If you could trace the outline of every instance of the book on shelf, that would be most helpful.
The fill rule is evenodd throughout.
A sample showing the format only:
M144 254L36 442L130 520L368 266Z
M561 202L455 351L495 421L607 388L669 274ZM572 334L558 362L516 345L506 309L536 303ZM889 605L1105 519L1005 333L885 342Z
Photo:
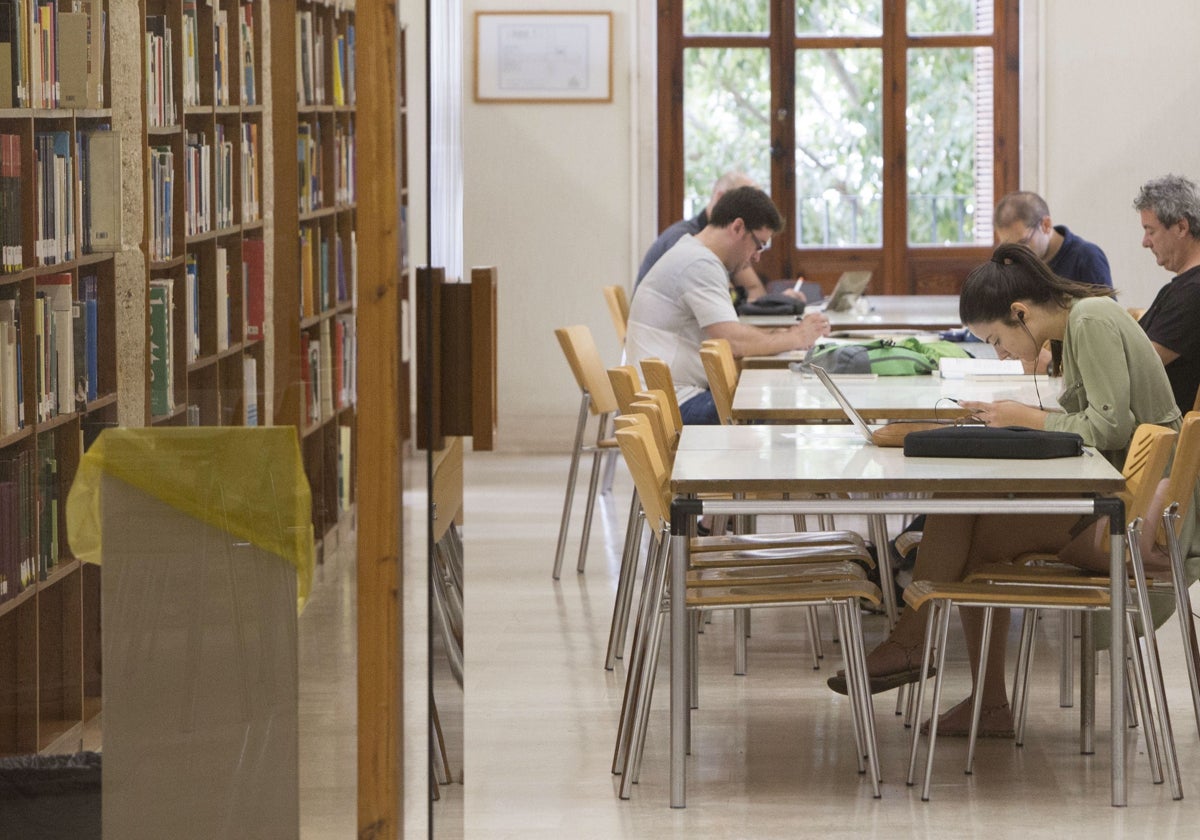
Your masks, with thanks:
M87 401L97 400L99 388L99 322L98 277L94 273L80 276L80 294L84 307L86 323L86 351Z
M345 95L347 104L352 105L356 103L356 62L355 25L350 21L346 27L346 34L345 38L346 48L345 77L344 81L346 90Z
M319 310L323 310L330 306L329 284L330 254L330 237L322 237L320 242L319 253L317 297L317 305Z
M252 106L257 104L256 80L256 67L254 37L254 7L252 3L246 2L239 9L239 35L241 66L242 105Z
M254 358L248 355L243 357L243 401L245 408L243 420L245 426L259 426L259 414L257 376L257 364Z
M150 394L151 414L157 416L168 415L175 410L172 355L173 343L172 311L173 307L173 282L169 279L155 279L150 281L149 298L149 314L150 330L149 343L150 365Z
M35 523L30 517L35 509L33 470L33 453L27 450L7 454L0 462L0 576L3 580L3 590L0 594L0 601L16 597L35 580L35 567L31 561L34 549L32 539Z
M169 146L155 146L150 148L151 197L152 207L151 221L152 229L150 245L150 259L159 261L171 259L173 250L173 164L173 152Z
M146 20L145 51L145 80L148 124L152 126L169 126L176 123L176 104L174 98L172 30L165 15L147 15Z
M229 317L230 305L228 253L226 248L218 246L215 250L214 281L217 351L222 351L228 349L230 345L230 321Z
M72 142L70 133L65 131L35 133L36 176L35 183L37 202L37 254L40 265L51 265L74 259L74 226L75 204L73 193L74 178L71 152Z
M48 433L37 436L38 532L38 578L43 579L57 566L60 558L58 524L59 494L59 469L54 433Z
M44 371L43 390L39 392L39 418L46 419L75 410L74 331L72 287L73 278L70 272L38 276L36 283L36 297L43 301Z
M316 313L313 282L315 273L314 258L314 229L310 226L301 227L299 238L300 258L299 266L300 270L301 297L301 306L300 317L305 318L313 317Z
M89 253L119 251L121 247L122 219L121 133L109 130L84 131L82 144L84 177L83 182L84 252Z
M24 215L22 204L22 169L20 136L15 134L0 134L0 245L2 249L2 270L6 273L20 272L24 267L24 261L22 237L22 222Z
M200 304L199 295L200 285L199 264L197 255L189 250L185 257L185 323L187 331L186 352L186 359L189 363L195 361L199 358L201 345L200 336Z
M212 148L204 132L187 132L185 136L184 163L184 210L185 236L195 236L212 230L211 201L212 169Z
M339 373L337 374L338 390L337 404L339 409L355 405L357 400L356 387L356 358L357 354L356 321L355 316L349 312L337 315L335 321L338 328L336 335L339 351Z
M58 17L58 48L59 106L66 108L82 109L88 107L88 30L89 24L87 15L79 12L59 12Z
M335 271L336 293L338 302L344 302L348 300L348 292L346 272L346 264L343 240L340 236L335 238Z
M20 374L19 325L19 311L18 300L11 299L0 299L0 436L10 435L18 431L24 426L23 399Z
M338 496L339 506L342 511L349 511L351 504L352 455L352 428L347 425L338 425L338 477Z
M234 196L233 185L233 162L232 141L226 139L224 124L218 123L215 128L214 161L214 198L215 228L222 229L230 227L234 224L233 201Z
M232 65L230 61L228 45L229 37L228 13L225 8L218 7L213 10L213 51L214 91L217 105L224 106L230 104L230 77L232 70Z
M342 106L346 104L345 93L345 60L346 56L345 49L345 35L338 35L335 40L332 86L333 102L334 106Z
M322 420L332 417L334 412L333 393L332 385L333 381L330 319L323 319L320 324L319 332L320 372L320 412Z
M183 0L181 32L182 48L182 82L183 104L187 106L197 106L201 104L200 83L200 63L197 0Z
M244 223L256 221L260 218L260 185L258 161L258 124L250 121L244 121L241 125L241 157L242 219Z
M11 108L26 107L26 84L24 75L25 65L22 59L24 44L22 35L24 31L23 20L18 17L21 12L21 0L0 0L0 108Z
M245 239L242 243L242 255L245 283L243 300L245 311L245 336L247 341L262 340L265 336L265 277L264 273L265 253L265 244L263 239Z

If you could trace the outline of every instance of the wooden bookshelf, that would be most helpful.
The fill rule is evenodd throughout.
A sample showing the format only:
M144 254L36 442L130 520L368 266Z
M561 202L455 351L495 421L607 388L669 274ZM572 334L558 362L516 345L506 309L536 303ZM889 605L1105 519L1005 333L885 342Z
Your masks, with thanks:
M299 428L304 465L313 494L313 523L318 545L348 519L354 501L352 455L355 439L354 339L356 302L356 177L355 14L342 3L299 0L294 4L271 4L270 39L274 60L272 71L273 96L271 126L276 172L274 195L274 422Z
M255 425L265 420L265 334L249 328L250 289L257 289L260 301L268 284L261 259L252 260L251 252L264 250L263 160L262 3L244 0L143 0L146 36L142 47L146 77L144 158L145 251L147 262L148 333L146 423L157 425Z
M81 454L102 428L117 424L117 319L116 252L120 247L120 202L111 179L120 161L120 144L138 141L112 131L108 43L96 22L109 14L109 0L54 5L25 0L3 7L27 22L35 11L58 55L53 77L35 82L25 67L21 90L0 90L0 242L6 249L0 276L0 343L11 341L7 350L0 346L0 560L24 562L24 570L0 563L0 742L0 755L78 749L85 720L98 712L100 660L98 570L75 561L66 540L65 503ZM11 19L3 31L25 41L18 49L29 49L28 28Z

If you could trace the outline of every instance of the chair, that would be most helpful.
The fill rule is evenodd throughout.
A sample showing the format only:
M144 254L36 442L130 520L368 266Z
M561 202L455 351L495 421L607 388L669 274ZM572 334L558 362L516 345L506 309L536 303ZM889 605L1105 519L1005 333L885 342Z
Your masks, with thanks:
M617 401L589 329L584 325L556 328L555 333L581 392L581 400L552 574L554 580L559 580L566 542L572 504L580 459L584 453L592 453L593 459L585 517L581 539L577 571L583 573L599 480L602 456L607 452L616 452L616 440L608 436L611 419L618 408ZM595 443L590 445L584 441L589 414L598 416Z
M666 362L658 358L651 357L641 360L641 371L648 389L662 390L667 397L671 410L673 421L677 427L682 428L683 424L670 367Z
M724 425L733 425L732 408L733 398L738 379L738 369L729 342L724 339L710 339L702 342L700 352L702 362L720 421Z
M760 568L749 566L723 570L689 570L686 600L689 611L754 607L833 605L842 633L842 649L851 690L851 706L860 772L869 770L875 797L879 797L879 774L871 698L867 688L859 608L859 599L878 604L881 596L877 587L862 579L862 568L843 561ZM663 626L663 604L671 538L669 527L669 473L659 455L648 420L622 417L616 436L654 533L635 632L634 643L614 758L614 772L622 775L619 797L627 798L639 771Z
M629 313L629 302L624 286L612 285L603 287L603 292L619 342L624 345L626 336Z
M1045 576L1038 578L1039 583L999 581L999 574L980 580L978 574L967 581L946 583L918 580L905 589L904 600L914 610L930 604L921 672L928 672L935 655L937 660L929 733L929 743L922 799L928 801L945 660L945 651L951 613L956 605L984 608L983 644L975 680L976 687L984 684L992 615L996 608L1019 608L1031 611L1046 608L1091 612L1109 609L1108 581L1103 587L1076 585L1077 578L1064 583L1049 582ZM1130 517L1139 517L1145 512L1169 460L1177 434L1172 430L1144 423L1136 430L1127 454L1125 501ZM967 773L971 773L982 694L977 691L972 711L973 719L968 748ZM913 726L908 783L913 784L921 727ZM1023 709L1028 691L1022 689L1019 700L1014 689L1013 708L1017 713L1018 733L1023 726ZM1018 670L1026 673L1026 634L1023 630ZM917 689L916 712L921 711L926 683L921 681ZM1090 657L1084 657L1084 678L1091 678ZM1147 637L1153 634L1153 625L1148 616L1143 623ZM1085 720L1091 720L1090 697L1083 710ZM1135 544L1129 548L1140 564L1140 548ZM1166 721L1166 706L1160 708L1160 716ZM1024 685L1025 675L1017 683ZM1032 620L1032 611L1025 618Z

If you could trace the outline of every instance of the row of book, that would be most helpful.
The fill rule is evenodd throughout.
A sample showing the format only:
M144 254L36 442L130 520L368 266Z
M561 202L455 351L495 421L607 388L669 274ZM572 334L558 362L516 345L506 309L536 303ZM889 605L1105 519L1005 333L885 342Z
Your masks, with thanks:
M334 106L351 105L356 102L355 45L355 28L353 23L347 23L345 34L339 34L336 39L333 72L333 102Z
M356 143L354 123L352 121L345 125L340 122L335 126L334 151L334 188L335 202L339 204L352 204L356 202Z
M231 100L230 93L232 87L240 83L243 104L250 105L258 103L255 82L254 12L252 3L244 3L235 13L237 28L237 53L241 62L240 74L235 67L229 47L230 39L229 11L223 8L216 8L212 14L212 45L211 50L213 94L216 105L229 105ZM182 68L183 102L185 106L200 106L203 101L202 80L206 77L201 68L206 33L202 33L197 0L183 0L182 19Z
M306 331L301 336L301 373L304 389L306 425L312 426L332 417L336 412L356 404L356 322L353 314L341 314L321 322L315 333Z
M297 128L297 157L299 174L298 189L298 208L300 213L312 212L321 208L323 204L323 164L324 152L321 140L321 126L319 121L312 122L300 122Z
M297 10L296 15L295 53L296 67L298 104L302 106L313 106L325 103L325 46L327 42L325 32L325 17L308 10Z
M145 60L144 74L147 118L150 126L171 126L177 123L177 114L174 90L173 32L165 15L151 15L146 17L146 28L144 52Z
M34 537L37 524L37 502L35 490L35 456L32 450L17 450L0 462L0 603L16 597L37 579L38 563L36 544Z
M185 235L194 236L234 225L233 141L225 137L225 125L218 123L215 129L215 142L210 144L205 132L189 132L185 137L183 180L184 194L184 217Z
M103 128L72 133L66 131L40 132L34 135L35 161L35 234L34 251L39 265L53 265L74 259L77 251L76 231L82 235L82 253L119 250L121 237L120 134ZM3 247L3 271L10 274L25 268L22 221L27 211L22 205L22 168L20 134L0 134L0 243Z
M218 245L213 251L212 266L201 266L201 254L189 251L185 260L185 311L184 322L187 326L187 362L196 361L202 353L202 312L215 312L215 348L217 352L228 349L237 338L232 326L234 322L234 309L230 279L232 274L227 248ZM265 314L264 242L260 239L245 239L242 244L241 283L244 319L244 336L247 341L256 341L264 338ZM203 305L202 296L212 301L210 308Z
M172 149L168 146L151 146L149 150L149 166L151 186L151 234L149 243L150 257L152 261L170 260L173 254L173 227L174 157Z
M258 124L251 121L243 121L241 125L241 183L242 219L244 223L259 220L262 205L261 201Z
M300 257L300 317L311 318L334 305L335 300L330 297L331 291L336 291L336 303L350 302L356 284L357 262L356 234L351 230L347 239L334 235L329 235L319 238L318 228L312 225L306 225L301 228L299 237Z
M0 0L0 108L23 108L46 109L58 108L95 109L104 107L104 88L103 81L107 42L107 15L100 0L73 0L70 11L62 11L55 0Z

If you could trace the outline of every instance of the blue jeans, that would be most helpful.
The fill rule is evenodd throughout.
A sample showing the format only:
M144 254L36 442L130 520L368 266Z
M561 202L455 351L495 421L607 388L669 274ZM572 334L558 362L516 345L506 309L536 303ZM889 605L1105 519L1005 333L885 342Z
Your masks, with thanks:
M719 425L720 421L711 392L706 390L679 405L682 420L685 425Z

